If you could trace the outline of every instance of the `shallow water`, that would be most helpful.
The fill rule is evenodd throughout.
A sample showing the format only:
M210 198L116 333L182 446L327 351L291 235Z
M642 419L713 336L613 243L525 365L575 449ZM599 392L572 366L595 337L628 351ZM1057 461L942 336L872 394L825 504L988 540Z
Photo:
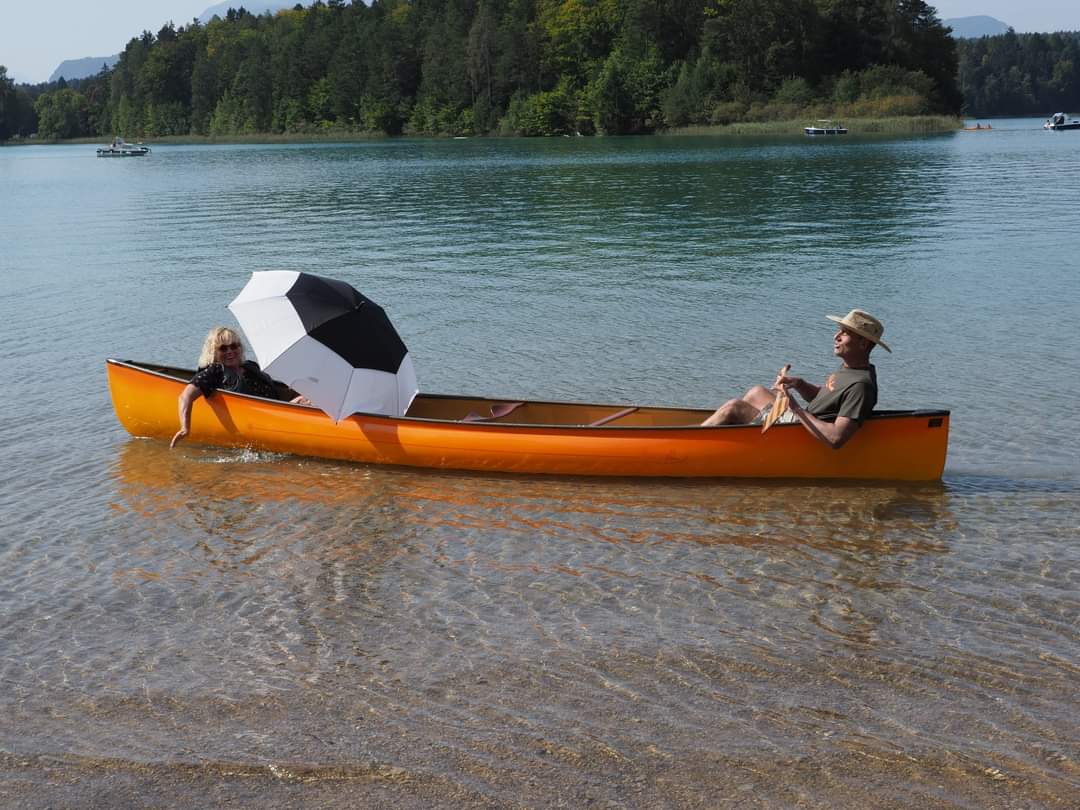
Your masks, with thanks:
M876 140L572 139L549 141L383 141L351 145L158 147L145 160L97 161L87 146L0 149L0 358L7 380L0 481L0 806L116 806L739 806L1072 807L1080 781L1077 723L1080 488L1069 416L1080 392L1075 259L1080 231L1080 133L1042 133L1038 121L995 121L993 133ZM831 370L829 313L864 306L882 317L893 354L876 355L884 407L947 407L954 412L949 462L940 485L555 479L407 471L131 439L114 420L102 366L107 355L191 365L207 327L231 321L225 306L256 269L299 268L345 278L383 305L407 341L425 391L706 406L770 376L785 362L812 379Z

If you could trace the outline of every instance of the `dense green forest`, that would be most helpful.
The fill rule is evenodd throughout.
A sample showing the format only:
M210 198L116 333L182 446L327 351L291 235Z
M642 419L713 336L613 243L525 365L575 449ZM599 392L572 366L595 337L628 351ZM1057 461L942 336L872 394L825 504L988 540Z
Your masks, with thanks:
M16 87L13 82L7 75L6 67L0 64L0 142L16 135L25 135L37 131L37 120L30 92L24 87Z
M987 117L997 115L1037 115L1047 117L1057 111L1080 110L1080 33L1018 34L1011 31L1003 35L958 41L959 65L959 84L965 100L965 109L972 116Z
M637 133L684 125L777 120L805 115L878 117L959 112L956 45L930 6L920 0L375 0L371 3L318 0L311 6L254 16L239 8L205 25L167 26L129 41L115 67L83 81L26 89L0 89L0 135L37 131L40 137L209 135L221 136L263 133L512 134L527 135ZM32 96L33 123L19 116ZM5 123L8 96L15 116Z

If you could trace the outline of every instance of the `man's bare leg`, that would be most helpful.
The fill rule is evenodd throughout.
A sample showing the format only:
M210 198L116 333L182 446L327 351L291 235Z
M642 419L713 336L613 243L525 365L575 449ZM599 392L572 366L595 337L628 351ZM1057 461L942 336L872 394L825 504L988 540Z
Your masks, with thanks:
M777 393L759 385L748 390L741 399L732 399L725 403L703 422L701 426L708 426L738 424L748 424L754 420L765 407L771 405Z

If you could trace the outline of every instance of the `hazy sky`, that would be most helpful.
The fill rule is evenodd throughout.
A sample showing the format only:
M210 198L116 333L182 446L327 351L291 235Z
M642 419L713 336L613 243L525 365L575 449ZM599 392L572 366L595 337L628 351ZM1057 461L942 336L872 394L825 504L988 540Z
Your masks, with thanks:
M9 76L18 81L35 83L46 80L62 60L89 57L102 57L119 53L130 39L145 30L156 33L170 19L178 26L187 24L218 0L137 0L127 3L104 3L87 0L2 0L0 19L0 64L7 67ZM1018 32L1068 30L1080 30L1080 2L1076 0L1029 0L1021 4L1013 0L942 0L935 4L942 19L983 14L995 17L1013 26Z
M147 30L155 33L170 19L178 26L191 21L219 0L136 0L132 2L104 3L85 0L0 0L0 64L7 66L9 76L18 81L34 83L45 81L63 60L87 57L103 57L119 53L130 39Z
M930 4L936 8L940 19L982 15L990 16L1009 24L1019 33L1029 32L1080 31L1080 3L1075 0L1028 0L1022 3L1015 0L941 0L935 3L930 0Z

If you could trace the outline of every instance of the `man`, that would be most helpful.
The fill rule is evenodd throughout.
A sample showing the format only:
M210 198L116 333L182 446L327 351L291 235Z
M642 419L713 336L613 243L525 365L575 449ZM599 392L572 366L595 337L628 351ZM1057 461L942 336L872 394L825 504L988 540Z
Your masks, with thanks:
M839 325L834 340L834 353L841 361L841 367L819 387L799 377L778 375L771 391L759 385L752 388L741 398L728 401L702 424L706 426L760 423L771 410L778 391L796 392L810 403L805 409L791 396L789 402L789 411L778 421L785 422L799 421L814 436L833 449L839 449L850 439L873 410L877 400L876 368L869 362L870 352L878 345L891 352L890 348L881 340L884 329L881 322L863 310L854 309L842 318L830 315L826 317Z

